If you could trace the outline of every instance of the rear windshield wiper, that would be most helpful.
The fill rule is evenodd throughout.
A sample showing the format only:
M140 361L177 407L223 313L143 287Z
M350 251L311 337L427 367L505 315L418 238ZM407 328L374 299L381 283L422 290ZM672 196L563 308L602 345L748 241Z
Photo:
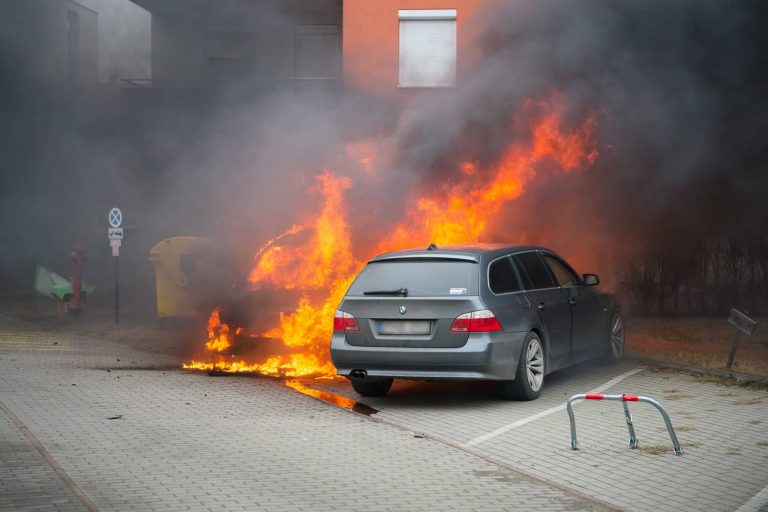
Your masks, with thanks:
M396 296L404 296L402 297L408 296L408 292L407 288L403 288L396 290L381 290L367 291L363 294L367 296L370 295L378 295L385 296L389 295Z

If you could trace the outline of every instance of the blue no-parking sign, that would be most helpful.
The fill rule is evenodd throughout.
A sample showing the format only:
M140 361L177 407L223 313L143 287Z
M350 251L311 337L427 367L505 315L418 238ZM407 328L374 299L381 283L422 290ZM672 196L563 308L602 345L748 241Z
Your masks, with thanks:
M122 222L122 213L120 209L115 207L109 211L108 216L108 220L111 227L116 228L120 227Z

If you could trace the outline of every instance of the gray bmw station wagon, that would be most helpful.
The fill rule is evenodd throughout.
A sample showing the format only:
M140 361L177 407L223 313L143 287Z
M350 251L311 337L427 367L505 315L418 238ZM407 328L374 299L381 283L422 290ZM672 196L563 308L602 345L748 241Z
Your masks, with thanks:
M618 361L624 353L624 326L618 304L612 295L597 291L599 279L595 274L578 275L557 253L541 247L485 244L471 246L429 247L425 250L409 250L387 253L371 259L351 285L335 314L330 353L338 374L347 377L356 391L363 396L386 395L395 378L416 379L482 379L498 381L501 394L505 398L529 400L539 397L547 373L600 355Z

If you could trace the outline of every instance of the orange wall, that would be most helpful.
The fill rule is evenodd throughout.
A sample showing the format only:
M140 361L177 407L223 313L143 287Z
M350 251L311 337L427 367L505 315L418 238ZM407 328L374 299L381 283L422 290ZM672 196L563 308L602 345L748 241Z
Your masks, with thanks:
M472 18L482 4L488 3L488 0L343 0L343 74L346 87L366 90L370 92L387 95L397 91L398 83L399 41L399 28L398 9L457 9L457 81L460 81L461 72L466 65L472 52L468 44L473 38L473 29Z

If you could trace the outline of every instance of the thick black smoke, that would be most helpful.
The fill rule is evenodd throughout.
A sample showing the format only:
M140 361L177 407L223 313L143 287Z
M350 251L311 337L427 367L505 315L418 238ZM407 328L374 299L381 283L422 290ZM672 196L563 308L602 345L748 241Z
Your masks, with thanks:
M1 104L0 141L4 163L0 175L0 276L30 283L35 262L66 264L67 246L83 236L95 244L91 269L110 264L104 233L108 208L119 203L136 231L127 234L126 247L135 241L135 271L151 297L152 275L146 256L150 245L166 237L185 234L214 236L244 269L256 247L300 219L310 217L316 202L305 197L314 177L325 167L356 179L347 197L357 245L368 248L413 208L413 185L427 192L460 171L457 162L493 163L509 143L529 135L515 130L511 122L525 101L560 94L570 127L578 126L588 114L597 116L599 158L590 169L555 179L543 172L524 197L505 209L486 241L533 242L552 246L575 261L579 271L599 271L607 280L669 293L682 288L717 295L718 307L739 296L739 282L766 283L768 255L767 157L768 110L766 61L768 8L763 1L675 0L493 2L473 15L479 57L463 69L455 89L422 91L403 107L402 97L373 97L340 88L306 91L223 86L120 92L117 96L95 89L76 95L61 84L44 83L23 70L22 53L12 46L23 26L7 15L0 27ZM347 143L369 137L378 149L378 177L363 180L360 169L348 169ZM258 17L261 23L292 27L296 22L275 4L275 13ZM746 288L747 295L766 297L768 284Z
M768 85L768 5L758 1L569 1L548 0L533 2L500 2L477 16L484 58L460 79L461 84L454 92L429 99L402 116L398 142L404 167L428 170L424 184L456 171L455 156L477 161L493 160L514 135L508 124L526 98L541 98L558 90L577 124L590 111L599 113L599 159L589 171L557 181L543 180L508 210L493 235L497 240L522 239L553 245L580 262L614 274L617 280L633 280L630 270L649 273L646 280L656 296L685 283L700 294L719 292L706 286L733 288L734 279L745 281L754 266L756 275L766 271L768 224L768 168L768 100L765 93ZM717 256L702 259L701 252L714 249L739 253L735 260ZM768 289L753 282L752 293L767 297ZM723 277L718 266L744 266Z
M168 237L181 235L206 236L215 239L225 256L223 265L243 267L260 243L292 225L298 215L308 214L304 191L325 165L331 165L343 146L334 123L339 88L301 91L278 82L251 80L212 80L206 76L180 83L155 82L146 88L114 79L150 79L149 75L106 76L107 83L84 80L73 84L65 74L37 72L49 62L61 67L58 35L45 21L47 15L66 15L66 8L52 13L53 2L11 2L0 20L0 234L0 289L30 289L38 263L67 276L70 270L67 253L77 240L87 244L86 278L108 297L112 282L112 259L106 236L108 210L114 205L123 208L125 235L121 252L124 294L135 294L151 306L154 294L153 269L147 258L152 245ZM292 34L295 25L306 22L279 2L254 6L244 2L230 2L204 12L179 4L159 13L203 31L205 26L252 20L254 33L262 29ZM132 28L125 25L101 51L100 58L114 50L130 55L132 50L124 34ZM137 7L126 0L91 1L93 8ZM140 27L140 34L148 35L147 26Z

